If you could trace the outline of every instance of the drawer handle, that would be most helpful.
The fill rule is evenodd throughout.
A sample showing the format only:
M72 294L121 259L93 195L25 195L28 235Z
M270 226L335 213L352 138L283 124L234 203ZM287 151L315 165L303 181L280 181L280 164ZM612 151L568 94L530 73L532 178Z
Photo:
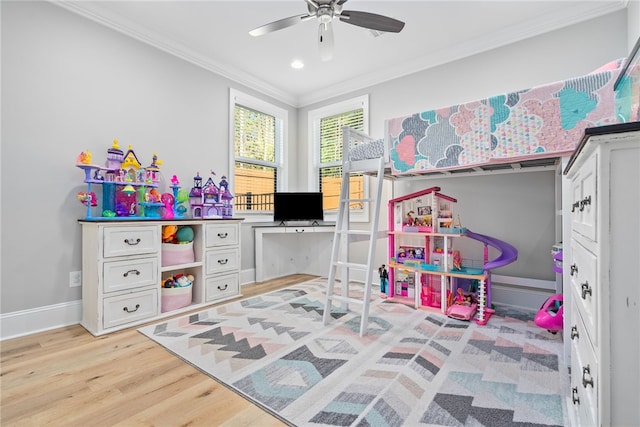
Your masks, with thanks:
M124 239L124 242L129 245L134 246L140 243L142 239L138 238L134 240L126 239Z
M123 274L124 277L128 277L129 274L141 275L140 271L136 270L129 270Z
M573 276L575 272L576 273L578 272L578 268L576 264L572 264L574 265L571 265L570 270L570 275Z
M572 341L575 338L579 338L579 334L578 332L577 325L576 327L575 325L571 327L571 334L570 336Z
M302 229L300 230L296 229L295 228L296 233L302 233L306 230Z
M228 284L225 284L224 287L218 286L217 288L221 291L223 291L227 289L228 288Z
M123 306L123 311L127 311L125 312L130 313L136 312L140 307L140 304L136 304L135 309L132 310L125 306L124 308Z
M577 201L573 203L572 206L571 212L575 212L576 209L580 207L580 201Z
M585 197L581 202L580 200L580 211L583 211L585 206L587 205L591 205L591 196L587 196L589 197Z
M219 238L223 239L228 237L228 233L224 232L226 233L219 233L217 234Z
M592 290L587 281L586 283L581 284L582 292L582 298L585 299L587 294L591 296L592 294Z
M228 259L220 259L217 261L220 265L224 265L228 263Z
M591 385L592 389L594 387L594 383L593 378L590 373L590 365L585 366L587 367L583 367L582 382L584 388L588 387L587 386L587 385ZM589 379L586 378L586 375L589 375Z
M578 396L578 389L577 387L573 387L572 390L572 400L574 405L577 404L579 405L580 404L580 400Z

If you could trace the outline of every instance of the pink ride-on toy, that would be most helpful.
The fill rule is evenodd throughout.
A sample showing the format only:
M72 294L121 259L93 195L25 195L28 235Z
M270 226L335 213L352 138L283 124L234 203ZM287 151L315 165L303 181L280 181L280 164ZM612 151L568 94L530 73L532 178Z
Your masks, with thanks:
M554 334L563 329L563 294L556 294L551 296L544 302L534 318L534 323L538 326Z

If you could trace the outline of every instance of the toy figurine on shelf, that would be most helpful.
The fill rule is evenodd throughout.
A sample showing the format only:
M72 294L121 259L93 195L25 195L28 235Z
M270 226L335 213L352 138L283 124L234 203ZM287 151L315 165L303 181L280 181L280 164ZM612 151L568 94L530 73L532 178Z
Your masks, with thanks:
M184 205L189 199L189 195L187 191L181 188L179 180L177 175L173 175L171 179L171 187L173 194L173 205L172 207L174 218L179 219L184 218L187 211L187 209Z
M412 210L407 213L407 216L405 220L405 225L411 226L415 225L415 220L413 216L416 213Z
M455 250L453 253L453 270L461 271L462 269L462 258L459 250Z

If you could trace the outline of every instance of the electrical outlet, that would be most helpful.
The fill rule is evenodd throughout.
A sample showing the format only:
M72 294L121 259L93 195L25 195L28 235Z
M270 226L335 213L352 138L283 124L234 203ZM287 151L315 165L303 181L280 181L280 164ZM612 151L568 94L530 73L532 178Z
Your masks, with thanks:
M82 280L81 271L73 271L69 273L69 286L72 287L80 287L82 284Z

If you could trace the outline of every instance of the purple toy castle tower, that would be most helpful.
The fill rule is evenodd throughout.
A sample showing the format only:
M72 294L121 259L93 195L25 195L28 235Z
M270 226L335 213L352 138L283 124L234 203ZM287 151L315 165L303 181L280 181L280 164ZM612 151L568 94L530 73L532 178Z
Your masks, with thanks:
M228 190L228 183L223 175L220 186L216 185L213 179L215 172L211 171L211 175L203 185L202 178L198 172L194 179L194 183L189 195L189 200L191 208L191 213L193 218L227 218L232 216L232 211L231 200L233 197Z

